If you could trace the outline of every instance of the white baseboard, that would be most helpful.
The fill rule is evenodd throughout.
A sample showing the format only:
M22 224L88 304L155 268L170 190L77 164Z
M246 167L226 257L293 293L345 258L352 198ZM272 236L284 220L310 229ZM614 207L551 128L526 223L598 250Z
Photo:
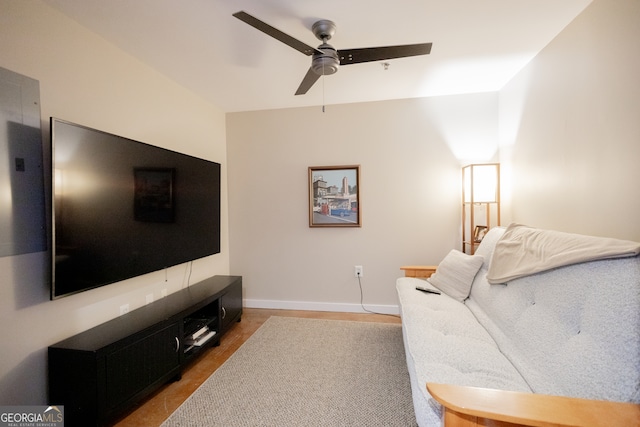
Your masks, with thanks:
M281 309L292 310L318 311L335 312L341 312L362 313L373 312L383 314L388 314L399 315L399 307L396 305L373 305L365 304L365 311L360 304L335 303L317 302L291 301L267 300L243 299L243 306L249 308Z

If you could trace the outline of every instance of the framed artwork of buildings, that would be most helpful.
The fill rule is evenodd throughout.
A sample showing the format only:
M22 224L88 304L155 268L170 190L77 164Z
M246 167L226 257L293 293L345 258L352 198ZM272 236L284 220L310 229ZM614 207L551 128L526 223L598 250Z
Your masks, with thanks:
M308 167L309 193L309 227L361 227L360 184L360 165L351 165L349 166L332 166Z

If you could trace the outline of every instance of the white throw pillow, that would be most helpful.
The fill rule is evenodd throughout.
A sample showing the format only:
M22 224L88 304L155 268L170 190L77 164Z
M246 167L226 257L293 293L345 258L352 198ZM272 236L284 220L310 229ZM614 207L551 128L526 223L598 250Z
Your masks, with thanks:
M432 284L443 292L462 303L469 295L474 278L482 265L483 261L483 257L479 255L468 255L456 250L451 250L438 266L436 272L427 280Z

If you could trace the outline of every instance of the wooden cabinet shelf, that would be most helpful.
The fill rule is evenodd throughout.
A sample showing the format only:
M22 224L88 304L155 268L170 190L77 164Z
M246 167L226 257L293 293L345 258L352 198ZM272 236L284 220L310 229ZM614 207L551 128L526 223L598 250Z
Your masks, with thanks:
M242 313L242 276L214 276L124 315L69 338L49 347L49 403L64 406L66 426L88 426L105 425L166 382L180 378L183 367L208 347L219 344L221 336L229 329L234 321L240 321ZM199 331L207 333L196 345L187 342Z
M438 266L422 266L414 265L412 266L403 266L399 268L405 272L405 277L426 278L424 279L431 277L435 272Z

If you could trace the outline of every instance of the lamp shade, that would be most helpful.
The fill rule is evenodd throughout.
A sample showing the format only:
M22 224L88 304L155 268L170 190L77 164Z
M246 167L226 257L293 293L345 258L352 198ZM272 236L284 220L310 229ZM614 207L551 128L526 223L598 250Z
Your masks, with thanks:
M498 177L499 164L496 163L492 164L471 164L463 168L463 184L464 202L479 203L492 203L498 201L498 190L499 186Z

